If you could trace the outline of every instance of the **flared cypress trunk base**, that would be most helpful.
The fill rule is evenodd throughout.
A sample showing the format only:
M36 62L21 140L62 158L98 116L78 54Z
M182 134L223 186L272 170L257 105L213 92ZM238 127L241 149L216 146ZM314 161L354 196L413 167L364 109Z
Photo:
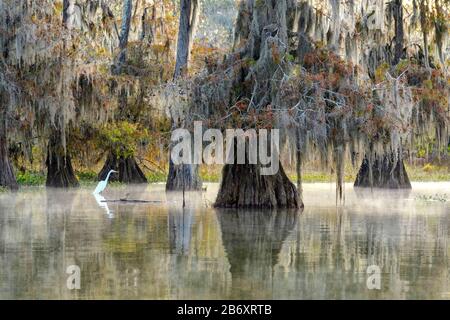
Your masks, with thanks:
M269 208L273 209L280 208L290 208L292 209L303 208L303 204L300 199L296 188L286 175L280 163L278 174L264 176L260 174L260 166L250 164L234 165L226 164L223 170L221 186L215 203L215 207L220 208Z
M6 109L1 106L2 110L0 110L0 187L4 187L13 190L18 190L18 185L15 176L13 167L9 159L9 153L7 139L7 134ZM0 93L0 100L6 98Z
M3 136L0 139L0 186L3 187L8 188L12 190L18 190L18 185L15 176L12 164L9 160L8 154L8 150L6 140Z
M46 162L47 168L47 176L46 185L47 187L64 188L78 187L79 183L74 172L72 165L70 156L66 153L64 149L60 140L59 135L56 134L50 138L47 154L47 158Z
M370 174L370 165L369 160L365 157L358 174L354 186L356 188L370 188L395 189L412 189L411 185L404 163L402 159L395 159L393 154L384 156L380 159L373 160L372 168L373 184L371 183Z
M131 184L139 184L148 183L147 179L145 175L138 165L134 157L117 157L114 153L110 152L104 166L103 167L98 176L98 180L105 180L108 174L112 170L119 171L118 178L117 175L113 175L110 177L110 181L118 181L122 183Z
M166 191L180 191L184 190L189 191L202 191L202 182L199 176L198 169L198 165L190 165L186 164L180 165L174 165L172 161L170 161L169 166L169 172L166 184Z

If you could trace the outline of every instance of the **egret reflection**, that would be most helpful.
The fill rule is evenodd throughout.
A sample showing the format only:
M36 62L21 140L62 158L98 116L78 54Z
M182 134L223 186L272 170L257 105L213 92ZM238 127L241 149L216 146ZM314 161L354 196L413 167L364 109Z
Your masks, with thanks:
M95 193L93 195L99 207L105 210L107 217L111 219L114 218L114 214L112 210L110 210L108 204L106 200L101 194Z

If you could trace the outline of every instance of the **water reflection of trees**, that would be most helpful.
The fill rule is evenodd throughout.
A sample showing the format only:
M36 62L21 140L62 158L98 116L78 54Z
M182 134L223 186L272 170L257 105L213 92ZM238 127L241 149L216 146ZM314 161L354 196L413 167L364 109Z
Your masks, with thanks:
M65 276L63 272L64 264L66 231L65 227L67 219L70 219L70 213L77 194L73 191L60 191L53 190L45 192L29 191L22 193L4 195L8 198L0 200L1 217L0 230L0 297L15 298L22 298L35 296L50 297L63 296L63 288L65 288Z
M399 299L432 298L442 298L444 292L449 292L448 271L448 218L439 214L431 217L413 211L410 215L401 211L397 212L375 211L372 214L366 204L365 214L343 209L306 209L297 226L297 230L285 241L275 273L277 298L320 299L346 299L395 298ZM380 266L382 271L382 287L380 291L371 291L366 288L367 267L374 264Z
M230 210L219 210L217 214L221 230L223 243L230 266L232 281L231 297L243 299L250 298L269 299L273 298L273 287L276 280L273 275L274 267L279 263L279 256L284 241L297 223L298 211L262 211Z
M204 208L202 193L187 193L186 208L181 207L181 194L168 194L169 207L168 212L168 221L170 252L168 259L168 274L170 295L171 299L192 299L193 297L203 299L219 299L227 296L229 291L229 285L231 281L228 271L229 265L224 253L217 220L210 210Z
M0 297L11 298L89 298L102 299L129 298L166 299L199 297L204 298L219 298L225 295L229 277L227 262L223 252L217 220L210 212L198 209L198 205L186 208L184 213L192 216L186 222L176 216L183 213L179 200L169 204L131 205L120 203L110 203L109 207L114 213L114 218L109 217L88 190L75 190L64 194L54 190L42 191L10 196L0 203L2 213L0 217ZM122 190L106 195L106 199L118 199L131 191L133 199L138 199L165 200L164 193L132 188L132 190ZM66 267L73 264L81 267L81 291L69 291L66 287Z
M111 219L88 191L76 190L66 192L37 190L30 192L0 195L0 298L141 298L156 299L287 298L442 298L444 293L450 291L448 279L449 248L448 244L449 230L448 208L440 204L420 205L414 202L369 202L361 200L338 210L332 207L307 207L301 215L284 212L215 211L202 205L202 200L190 194L184 211L179 198L169 199L168 203L145 205L109 204L115 216ZM383 269L381 292L368 291L366 287L366 267L371 264L377 264ZM80 265L82 272L82 289L78 291L67 291L65 269L72 264ZM166 200L164 192L144 189L131 190L133 198ZM120 189L104 198L117 199L130 191Z

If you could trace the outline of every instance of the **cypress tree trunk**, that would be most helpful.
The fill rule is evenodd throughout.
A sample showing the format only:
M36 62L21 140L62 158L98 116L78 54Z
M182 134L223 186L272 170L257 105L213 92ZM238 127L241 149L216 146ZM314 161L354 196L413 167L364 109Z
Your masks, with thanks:
M0 110L0 186L9 188L13 190L19 189L17 184L14 172L13 167L9 159L8 145L7 140L6 110Z
M420 22L422 31L423 41L423 42L424 64L427 69L430 69L429 51L428 46L428 32L427 28L428 2L427 0L420 0L419 9L420 7Z
M99 181L105 180L108 174L112 170L119 171L119 174L110 177L110 181L118 181L122 183L131 184L135 184L148 183L147 179L145 175L139 166L134 156L127 157L119 156L112 151L109 151L107 159L103 167L98 176ZM121 117L125 114L127 110L128 100L126 93L123 89L119 94L118 101L119 99L120 117Z
M278 173L271 175L261 175L261 165L249 164L248 148L246 148L246 155L245 164L228 164L224 166L222 174L222 180L215 204L216 208L286 208L293 209L302 208L303 204L300 199L297 188L289 179L285 173L280 161ZM237 163L237 142L235 139L234 163Z
M148 182L142 170L141 170L133 156L129 157L118 156L113 152L109 152L107 159L102 169L98 175L99 180L105 180L108 174L112 169L119 172L118 176L111 176L109 181L119 181L123 183L132 183L139 184ZM116 59L115 63L112 67L112 71L113 75L119 75L125 72L125 68L127 61L127 51L133 8L133 0L123 0L122 5L122 22L119 43L119 53ZM127 119L128 99L126 90L122 88L118 95L119 112L116 120L120 120Z
M396 189L412 189L411 184L402 158L396 158L393 153L391 153L380 158L376 158L373 163L370 170L370 162L367 157L364 159L356 179L354 186L357 188L371 188Z
M132 9L133 7L132 0L124 0L123 3L122 22L120 38L119 45L120 51L118 59L119 67L118 75L121 71L120 70L122 66L126 63L126 53L128 42L132 16Z
M138 165L134 157L119 157L112 152L110 152L104 166L103 167L98 176L99 181L107 179L105 178L112 169L119 172L118 176L111 176L109 181L118 181L124 183L128 183L139 184L148 182L144 174Z
M401 152L398 150L398 157L396 157L394 152L382 156L381 158L375 156L375 158L370 169L370 160L366 157L363 161L356 179L354 186L358 188L369 188L367 187L390 189L411 189L411 184L408 175L406 171ZM403 5L402 0L396 0L392 3L394 7L393 11L395 22L395 39L394 56L391 64L394 66L399 63L404 54L404 39L403 16Z
M53 129L49 141L47 151L47 158L46 162L47 168L47 174L46 187L52 187L63 188L78 187L79 185L72 166L70 157L63 146L61 139L61 131L57 129Z
M193 37L198 19L199 7L199 0L180 0L180 16L178 38L176 64L174 78L175 79L186 74L189 62L190 53L193 41ZM169 155L169 172L166 185L166 191L197 190L201 190L202 184L199 174L199 170L198 165L191 164L175 165ZM176 129L174 122L171 126Z
M58 123L57 128L51 128L47 149L47 160L46 158L47 173L46 186L49 187L63 188L78 187L79 185L73 169L70 156L63 144L62 134L64 133L60 127L64 127L60 123L64 123L64 121L59 122L60 118L55 121ZM63 2L63 10L62 14L63 24L69 31L73 27L70 22L70 14L69 10L71 1L65 0ZM66 45L64 41L64 48Z
M402 0L395 0L394 5L395 32L395 49L393 63L394 65L398 64L401 58L403 58L404 40L403 16L403 7Z
M180 165L174 165L171 159L169 165L169 171L168 178L166 184L166 191L179 191L183 190L190 191L197 191L201 190L202 186L202 182L199 176L198 170L199 166L197 165L190 165L186 164Z
M8 154L8 150L6 138L3 134L0 134L0 186L8 188L15 190L19 188L18 187L15 177L14 171L12 166L9 160Z
M300 201L296 187L289 179L286 175L280 163L280 170L276 175L266 176L260 175L260 166L248 164L242 165L225 165L222 175L222 180L215 206L219 208L289 208L294 209L303 207L303 203Z
M284 0L277 1L267 0L256 1L248 0L240 6L241 11L238 16L243 20L237 22L236 38L241 41L247 38L244 42L245 46L241 49L240 54L256 61L253 67L242 70L241 85L243 92L242 96L253 102L252 107L258 110L262 110L272 103L273 96L278 90L277 86L282 76L279 72L280 66L287 67L281 58L288 52L289 34L293 25L290 16L295 13L296 1ZM280 162L278 172L271 176L260 176L261 165L250 164L246 153L246 164L237 164L237 152L235 152L235 164L226 164L223 170L222 180L215 206L223 208L298 208L303 207L296 188L286 175Z

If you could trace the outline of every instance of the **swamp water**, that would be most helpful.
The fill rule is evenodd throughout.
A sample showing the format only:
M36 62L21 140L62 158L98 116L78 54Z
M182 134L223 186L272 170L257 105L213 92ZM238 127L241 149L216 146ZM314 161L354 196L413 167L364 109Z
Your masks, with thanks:
M379 191L359 195L347 184L345 206L336 207L335 184L308 184L304 186L305 211L301 212L277 211L216 210L211 207L219 186L209 183L207 192L202 194L187 194L187 208L182 210L181 194L166 196L163 185L157 185L110 188L102 196L107 199L150 200L154 203L131 203L103 202L101 197L94 197L90 188L66 191L38 188L25 189L18 193L0 193L0 299L393 299L450 299L450 201L450 183L415 183L411 192ZM381 290L369 290L367 286L367 268L372 265L380 266ZM74 265L80 267L80 290L68 290L66 268Z

